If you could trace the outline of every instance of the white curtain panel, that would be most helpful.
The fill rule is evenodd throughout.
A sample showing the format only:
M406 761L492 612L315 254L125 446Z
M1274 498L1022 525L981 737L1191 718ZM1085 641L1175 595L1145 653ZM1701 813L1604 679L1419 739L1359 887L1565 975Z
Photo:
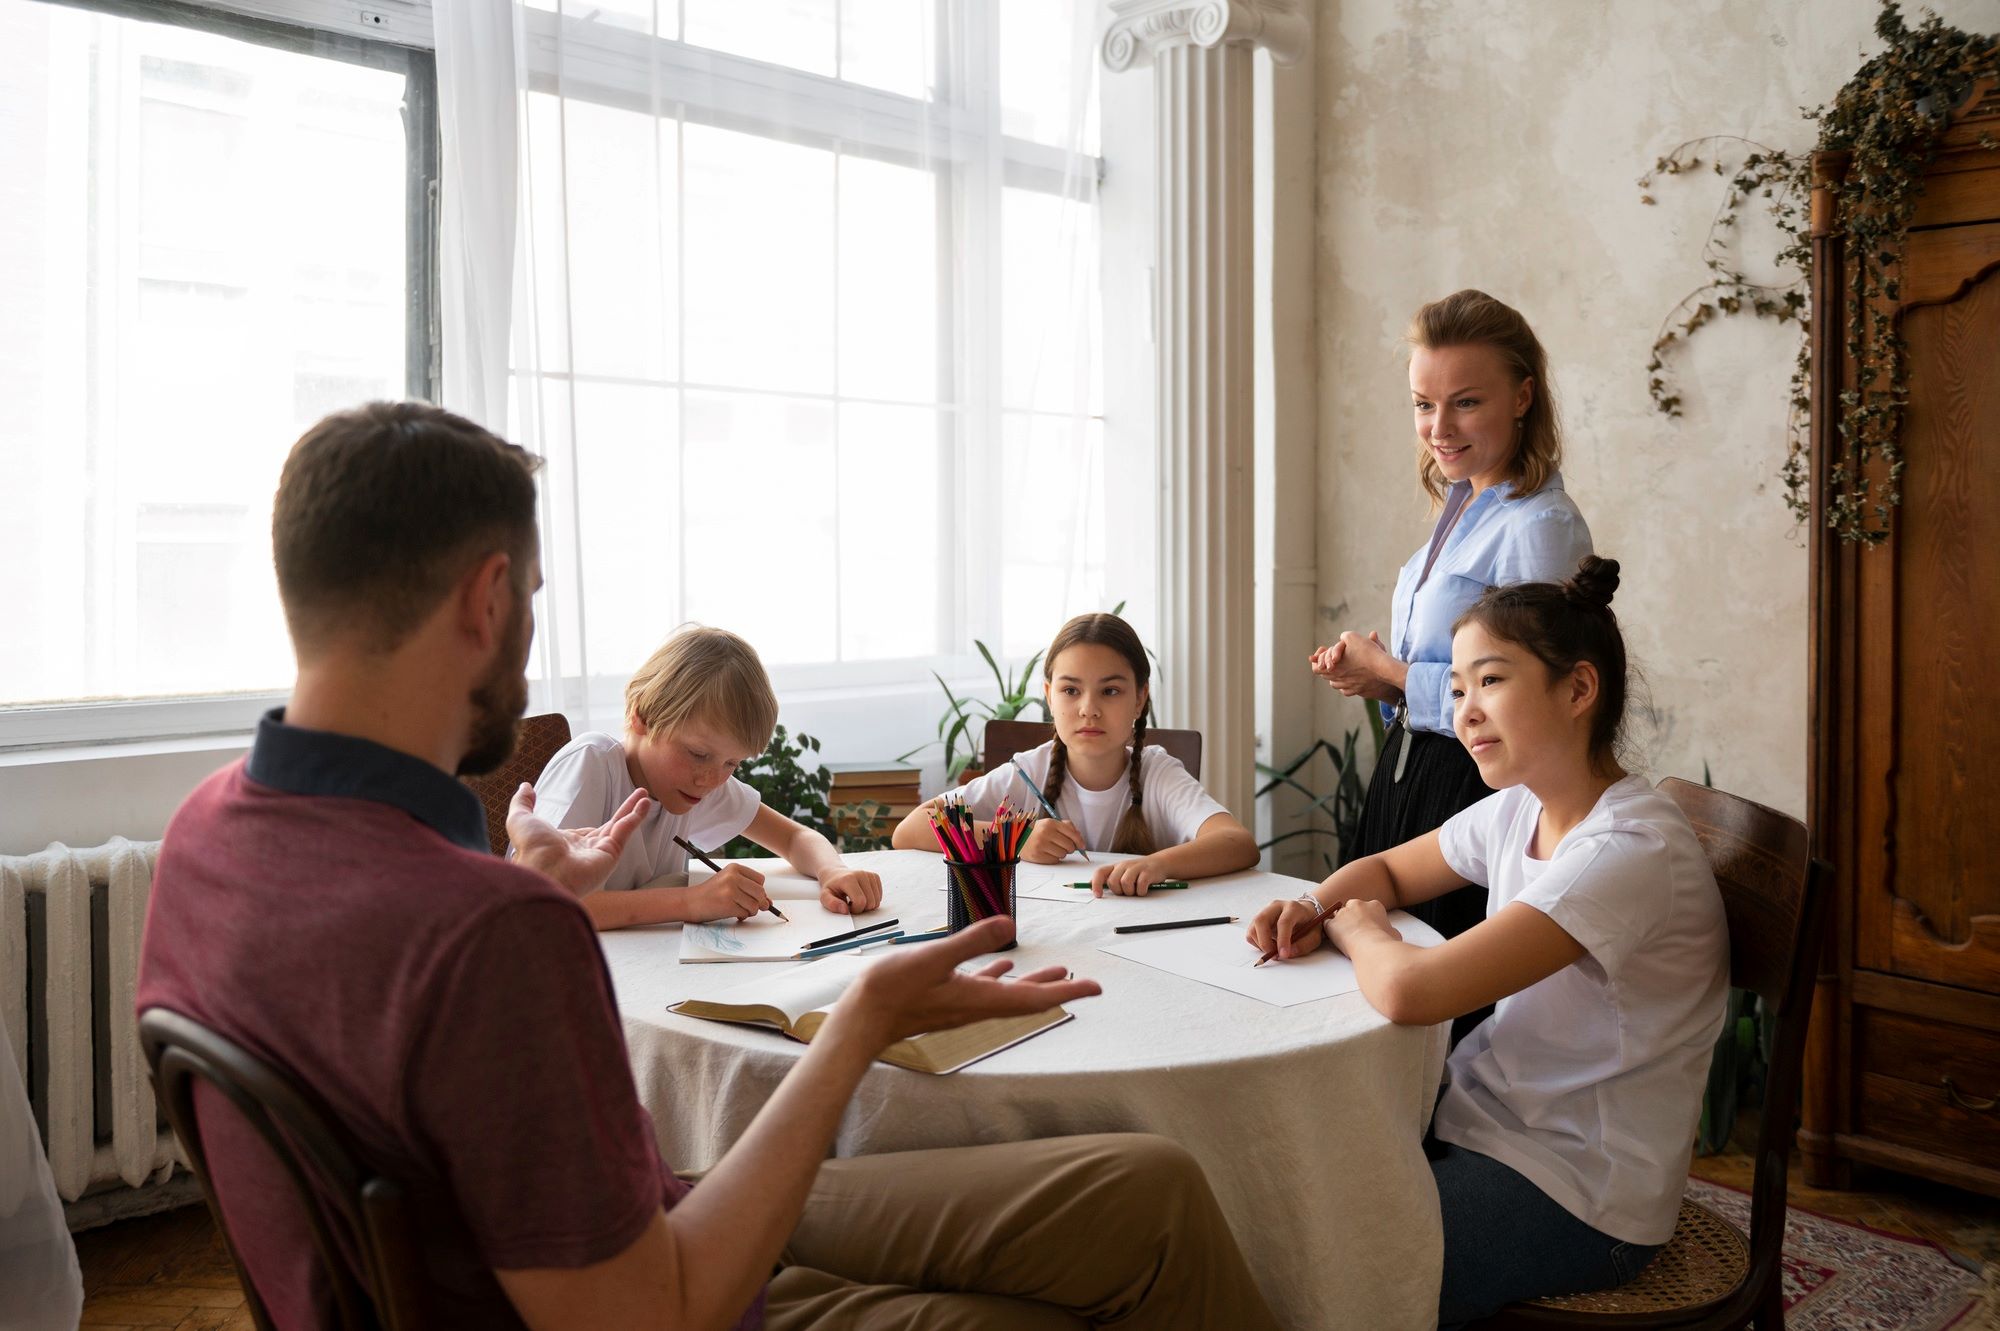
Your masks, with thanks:
M875 686L969 654L975 637L1016 658L1043 644L1068 613L1107 606L1097 296L1096 4L1075 0L434 0L443 156L441 247L445 401L543 455L545 597L538 607L538 701L595 726L616 725L623 680L675 625L693 619L743 632L785 685Z

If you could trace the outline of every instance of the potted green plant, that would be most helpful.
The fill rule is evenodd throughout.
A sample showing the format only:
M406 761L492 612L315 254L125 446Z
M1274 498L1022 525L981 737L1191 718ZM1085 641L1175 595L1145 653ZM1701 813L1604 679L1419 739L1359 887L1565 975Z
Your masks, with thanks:
M936 726L936 738L897 756L903 762L935 744L942 744L947 784L957 785L981 773L975 766L983 752L984 727L987 720L1015 720L1031 707L1039 709L1043 722L1051 719L1044 698L1032 688L1033 675L1043 656L1040 650L1033 654L1014 677L1004 671L984 641L975 640L974 646L991 671L999 694L997 701L958 696L938 672L932 671L948 703Z
M817 757L821 741L801 731L795 742L781 723L764 752L738 768L735 777L756 789L763 804L826 836L845 852L887 848L890 830L881 827L889 811L886 805L868 802L830 808L831 772ZM726 844L719 854L729 858L759 857L768 853L747 838L739 836Z

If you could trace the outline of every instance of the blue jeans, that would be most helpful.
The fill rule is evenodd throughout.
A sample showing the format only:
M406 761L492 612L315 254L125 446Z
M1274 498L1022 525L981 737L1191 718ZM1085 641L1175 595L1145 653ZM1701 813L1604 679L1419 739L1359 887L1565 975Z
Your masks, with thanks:
M1601 1290L1619 1285L1637 1275L1664 1245L1631 1244L1596 1230L1569 1213L1526 1178L1492 1158L1448 1143L1433 1143L1431 1164L1441 1204L1444 1258L1439 1313L1440 1328L1449 1328L1490 1315L1507 1304L1534 1297Z

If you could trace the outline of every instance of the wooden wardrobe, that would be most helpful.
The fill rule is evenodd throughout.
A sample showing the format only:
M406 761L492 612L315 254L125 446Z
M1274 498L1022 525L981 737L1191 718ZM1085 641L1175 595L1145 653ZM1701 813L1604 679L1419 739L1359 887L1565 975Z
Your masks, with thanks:
M1909 396L1901 437L1907 461L1891 536L1875 549L1844 542L1826 530L1821 511L1842 392L1853 380L1846 349L1847 258L1827 184L1843 178L1844 154L1820 155L1813 211L1812 619L1809 802L1816 852L1837 870L1836 923L1816 990L1799 1139L1809 1182L1846 1187L1852 1162L1883 1166L2000 1196L2000 152L1977 147L1982 132L2000 139L2000 85L1987 78L1955 115L1909 231L1894 311L1908 346Z

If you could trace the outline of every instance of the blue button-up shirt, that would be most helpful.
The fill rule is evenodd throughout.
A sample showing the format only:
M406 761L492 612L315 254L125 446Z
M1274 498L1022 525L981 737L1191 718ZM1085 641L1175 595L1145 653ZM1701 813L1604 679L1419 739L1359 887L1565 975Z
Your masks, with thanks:
M1572 576L1583 558L1593 552L1590 530L1556 474L1533 495L1515 499L1510 482L1495 483L1469 502L1446 539L1428 579L1418 588L1431 543L1426 541L1401 568L1395 590L1389 647L1408 666L1405 693L1408 725L1415 730L1452 733L1453 711L1449 676L1452 623L1490 586L1530 581L1558 581ZM1470 482L1459 481L1453 492L1469 488ZM1393 719L1393 708L1383 707L1385 719Z

